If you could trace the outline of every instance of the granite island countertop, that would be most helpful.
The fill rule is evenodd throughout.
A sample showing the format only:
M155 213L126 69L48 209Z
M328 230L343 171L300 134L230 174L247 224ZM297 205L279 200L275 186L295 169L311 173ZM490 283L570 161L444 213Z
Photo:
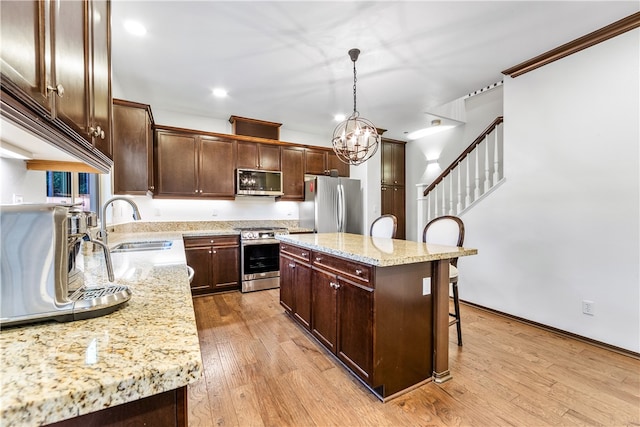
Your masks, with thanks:
M317 234L300 234L276 236L281 242L286 242L306 248L334 255L375 266L381 267L448 259L478 254L476 249L430 244L412 241L372 237L363 235L344 233L319 233Z
M132 292L131 300L113 313L100 317L66 323L49 322L18 327L6 328L0 331L0 353L2 357L0 369L0 412L2 426L30 426L50 423L74 417L182 387L198 379L202 372L202 362L181 233L142 233L123 234L109 242L111 246L119 241L165 239L174 241L170 250L121 253L112 254L116 284L128 286ZM100 285L108 284L102 252L93 252L84 257L85 276L89 284Z

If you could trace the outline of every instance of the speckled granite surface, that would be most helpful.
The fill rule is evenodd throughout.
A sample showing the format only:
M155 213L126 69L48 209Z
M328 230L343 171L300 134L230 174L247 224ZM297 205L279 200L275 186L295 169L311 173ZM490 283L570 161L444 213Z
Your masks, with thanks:
M276 236L280 241L287 242L313 250L319 251L375 266L390 266L453 258L478 254L476 249L464 248L427 244L411 241L382 238L375 238L368 236L344 233L321 233L319 234L307 234Z
M239 234L234 228L243 227L263 227L263 226L288 228L292 232L298 232L299 228L299 224L297 220L261 220L257 221L245 220L238 220L236 221L135 221L116 225L108 227L109 230L117 233L150 232L160 232L164 231L169 232L176 231L185 232L220 233Z
M66 323L53 322L5 329L0 332L0 391L1 426L33 426L62 420L181 387L201 377L202 363L181 234L177 233L155 233L153 237L174 239L171 250L113 254L116 283L129 286L132 292L132 299L117 311L103 317ZM108 283L102 266L104 262L100 252L85 257L85 276L88 282L98 285ZM136 235L127 240L138 240L142 235Z

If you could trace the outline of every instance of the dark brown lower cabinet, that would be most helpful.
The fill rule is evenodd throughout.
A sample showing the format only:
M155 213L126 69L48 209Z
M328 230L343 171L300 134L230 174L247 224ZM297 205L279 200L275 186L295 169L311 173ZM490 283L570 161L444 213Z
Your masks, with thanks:
M294 320L309 330L311 335L382 400L399 393L417 384L431 380L434 370L434 324L431 291L425 291L422 278L431 277L435 262L429 262L382 267L374 266L283 242L281 246L281 279L280 296L281 304ZM306 316L295 315L296 307L306 307L310 300L310 326L303 320ZM299 266L306 266L306 262L300 259L303 253L310 262L310 273L300 274Z
M51 424L49 426L62 427L90 427L94 426L107 427L144 426L171 427L187 427L187 386L180 388L151 396L142 399L119 405Z
M406 239L406 224L405 203L406 195L404 186L383 186L381 188L381 206L382 204L381 214L392 214L396 216L397 220L397 226L396 239Z
M185 251L187 264L193 268L195 273L191 285L192 295L203 295L223 291L236 290L240 288L239 271L239 240L237 236L199 236L197 237L184 237Z
M291 247L285 244L281 244L280 271L280 301L282 306L303 326L308 330L310 329L311 319L311 268L309 261L310 251L306 250L299 250L295 247Z

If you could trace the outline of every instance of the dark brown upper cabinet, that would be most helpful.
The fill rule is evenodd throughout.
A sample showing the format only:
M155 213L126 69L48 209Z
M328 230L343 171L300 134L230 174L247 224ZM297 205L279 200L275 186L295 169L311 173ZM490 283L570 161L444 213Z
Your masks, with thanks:
M113 156L113 187L114 194L121 194L144 195L155 190L153 167L153 116L149 105L116 99L113 99L113 133L114 137Z
M303 148L295 147L281 147L282 165L283 195L278 200L300 201L304 200L304 160L305 152Z
M282 123L277 123L231 115L229 121L232 125L232 130L233 134L269 139L274 140L279 140L279 129Z
M234 199L234 187L235 141L226 138L161 129L156 131L156 138L155 143L157 186L156 197L192 198L209 197L207 198Z
M331 169L338 169L338 175L342 177L349 177L350 173L350 169L348 165L340 161L336 154L331 149L315 148L307 148L305 155L305 173L312 175L329 175Z
M280 145L259 143L247 141L238 141L237 146L237 168L256 169L275 171L281 171L280 156Z
M2 2L2 47L0 53L2 64L2 90L21 103L16 108L19 112L5 110L12 101L3 102L3 112L19 124L101 170L106 171L111 164L112 149L111 126L110 7L109 1L50 1L38 1Z

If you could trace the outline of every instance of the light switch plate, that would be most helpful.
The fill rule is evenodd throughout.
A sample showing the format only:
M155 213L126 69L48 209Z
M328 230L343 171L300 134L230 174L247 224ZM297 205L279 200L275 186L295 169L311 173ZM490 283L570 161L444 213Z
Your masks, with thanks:
M430 295L431 293L431 279L430 277L426 277L424 278L423 279L423 295Z

